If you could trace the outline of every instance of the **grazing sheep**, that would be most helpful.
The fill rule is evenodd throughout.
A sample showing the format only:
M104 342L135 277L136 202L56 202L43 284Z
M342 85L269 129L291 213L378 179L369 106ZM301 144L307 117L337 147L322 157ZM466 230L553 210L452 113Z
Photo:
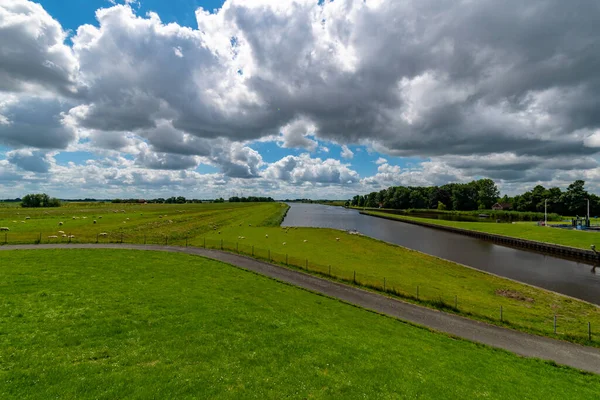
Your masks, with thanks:
M283 242L284 247L286 244L286 242Z
M219 231L218 233L220 236L221 232L221 231Z
M25 221L21 221L21 223L25 223Z
M63 231L58 231L59 234L65 234L65 232Z
M12 221L13 223L17 223L19 221Z
M67 237L67 235L65 234L63 234L62 237Z
M336 237L336 241L339 241L340 240L339 236L337 239Z
M75 238L75 236L73 235L69 235L68 238Z
M303 240L304 243L308 242L308 240Z
M98 219L102 219L103 217L102 216L98 216Z
M96 224L97 222L97 220L93 220L93 224Z
M54 239L58 238L58 236L54 235L48 236L49 239Z
M131 218L126 218L127 221L131 220L129 219Z
M107 233L101 233L98 235L104 237L108 235Z
M268 238L269 237L267 233L265 236L265 238Z
M61 226L63 225L63 222L59 222L58 225Z
M26 219L24 220L27 220L32 219L28 216L24 218Z
M83 219L87 219L87 217L82 217Z
M0 231L9 231L11 230L7 227L0 227Z

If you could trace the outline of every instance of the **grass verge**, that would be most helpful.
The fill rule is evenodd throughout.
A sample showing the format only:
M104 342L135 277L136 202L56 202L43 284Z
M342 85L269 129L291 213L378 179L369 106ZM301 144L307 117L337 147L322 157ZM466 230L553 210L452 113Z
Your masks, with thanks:
M0 383L1 399L92 398L400 398L471 398L526 399L553 398L592 399L600 389L600 377L536 360L520 358L512 354L438 334L265 278L221 263L187 255L119 250L41 250L3 252L3 267L0 271Z

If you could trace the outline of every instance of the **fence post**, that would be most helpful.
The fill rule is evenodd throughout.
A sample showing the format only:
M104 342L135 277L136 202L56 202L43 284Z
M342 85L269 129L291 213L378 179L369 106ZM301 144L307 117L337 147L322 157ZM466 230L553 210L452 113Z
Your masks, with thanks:
M252 255L254 258L254 245L252 245Z
M123 234L121 231L121 245L123 242Z
M503 320L503 309L501 304L500 309L500 319L502 323Z
M557 320L557 318L555 314L554 316L554 334L556 334Z
M223 239L221 239L220 244L221 250L223 250Z
M588 322L588 338L591 342L592 337L591 339L591 324L592 323Z
M5 233L5 244L7 244L7 233Z
M168 245L168 235L165 235L165 245Z

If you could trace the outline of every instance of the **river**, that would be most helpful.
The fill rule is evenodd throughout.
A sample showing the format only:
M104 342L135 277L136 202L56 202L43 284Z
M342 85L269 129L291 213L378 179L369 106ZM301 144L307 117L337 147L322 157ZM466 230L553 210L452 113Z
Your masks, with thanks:
M316 204L290 203L291 207L281 226L317 227L347 230L357 229L361 234L416 250L485 271L588 301L600 305L600 269L594 273L589 265L528 251L501 246L479 239L419 226L362 215L355 210ZM600 248L600 232L598 244Z

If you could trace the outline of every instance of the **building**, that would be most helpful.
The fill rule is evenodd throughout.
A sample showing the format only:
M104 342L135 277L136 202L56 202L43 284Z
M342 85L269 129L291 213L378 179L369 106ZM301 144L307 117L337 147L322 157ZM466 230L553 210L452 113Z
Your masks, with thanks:
M493 210L499 210L508 211L512 209L512 204L508 203L495 203L492 207Z

